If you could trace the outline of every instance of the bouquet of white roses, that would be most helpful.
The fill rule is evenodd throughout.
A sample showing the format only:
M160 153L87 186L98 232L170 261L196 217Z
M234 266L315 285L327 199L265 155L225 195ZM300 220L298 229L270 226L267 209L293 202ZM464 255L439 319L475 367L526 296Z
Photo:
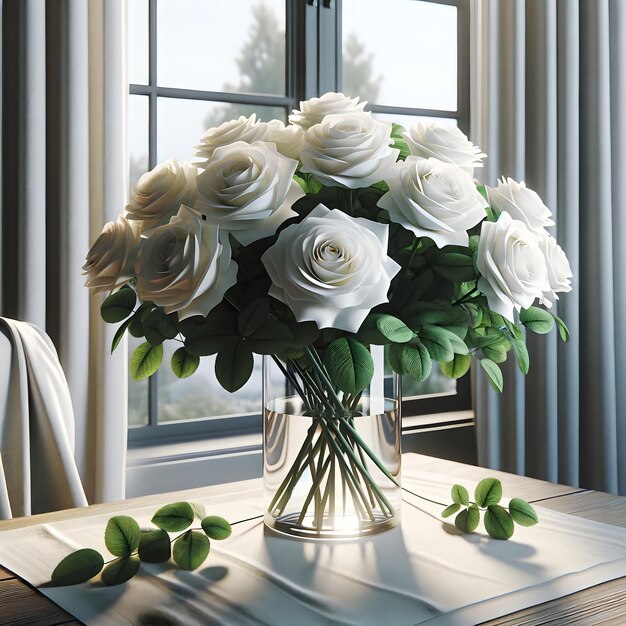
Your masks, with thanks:
M306 411L321 422L327 455L348 455L347 447L359 450L350 480L362 480L385 509L375 486L369 484L364 458L381 465L355 432L351 421L361 393L371 381L373 366L369 345L387 345L388 364L397 373L421 381L429 377L433 360L440 363L443 373L456 379L467 372L474 357L496 389L502 390L501 364L511 349L523 373L530 367L522 325L535 332L548 333L556 323L563 339L568 338L565 324L549 310L561 292L570 291L571 270L564 252L545 228L553 225L550 212L535 192L508 178L493 187L478 185L472 175L485 156L457 128L423 121L408 129L375 119L358 100L330 93L304 102L289 118L289 124L241 117L210 130L201 138L194 163L165 162L141 177L122 216L106 226L88 254L84 269L90 289L109 293L101 308L105 322L122 323L115 337L113 349L126 331L147 340L131 356L131 374L145 379L160 367L165 340L181 341L170 366L179 378L193 374L202 356L216 354L215 371L219 383L231 393L246 383L253 369L253 354L271 355L301 397ZM299 465L312 466L310 446ZM287 484L277 499L289 497Z

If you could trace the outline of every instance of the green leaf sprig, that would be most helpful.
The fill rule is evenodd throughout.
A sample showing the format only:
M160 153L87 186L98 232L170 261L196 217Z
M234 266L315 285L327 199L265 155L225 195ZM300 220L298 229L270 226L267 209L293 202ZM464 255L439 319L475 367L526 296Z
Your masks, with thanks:
M175 502L164 506L157 510L151 521L155 528L141 529L135 519L129 516L121 515L110 518L105 529L104 537L107 550L116 558L106 561L98 551L88 548L80 549L68 555L56 566L46 587L54 587L81 584L100 574L103 584L109 586L118 585L128 581L139 571L141 563L163 563L172 558L181 569L190 570L198 568L206 559L209 553L212 540L225 540L232 534L231 524L224 518L207 514L201 504L183 502ZM190 528L195 518L200 519L200 529ZM172 538L169 532L182 532L181 534Z
M500 505L503 493L501 482L495 478L485 478L478 483L474 492L474 501L470 501L469 493L466 488L458 484L452 485L451 494L452 503L445 508L442 513L442 518L448 518L456 513L455 526L464 533L471 533L475 531L479 524L481 516L484 512L484 528L493 539L506 540L513 536L515 523L521 526L529 527L538 523L538 516L530 504L519 498L514 498L510 500L508 508Z

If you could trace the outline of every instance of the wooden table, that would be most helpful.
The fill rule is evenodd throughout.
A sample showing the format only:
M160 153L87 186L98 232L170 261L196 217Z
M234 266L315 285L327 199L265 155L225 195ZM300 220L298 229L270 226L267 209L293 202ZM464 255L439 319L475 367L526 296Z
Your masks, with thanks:
M511 494L550 509L626 528L626 498L588 490L553 484L538 480L420 455L416 455L421 469L442 474L462 475L469 480L477 481L486 476L496 476L502 480L505 495ZM626 578L621 578L487 622L489 626L504 625L584 625L613 624L622 626L626 624ZM24 581L0 566L0 625L31 626L79 625L80 623ZM115 503L0 522L0 531L37 524L77 518L102 513L113 513L130 504L159 505L165 501L200 499L205 489L195 489L177 493L173 499L168 493ZM222 489L228 490L227 484Z

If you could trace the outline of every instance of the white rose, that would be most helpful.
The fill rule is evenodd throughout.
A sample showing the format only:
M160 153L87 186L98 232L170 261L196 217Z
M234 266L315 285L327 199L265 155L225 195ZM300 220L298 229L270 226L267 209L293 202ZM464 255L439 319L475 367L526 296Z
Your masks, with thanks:
M272 281L269 294L289 306L298 321L315 321L320 329L329 327L356 333L369 312L374 306L388 301L387 294L391 280L401 267L387 255L388 226L362 218L352 218L339 210L330 210L320 203L302 222L290 226L281 232L275 244L264 253L261 259Z
M170 218L177 214L181 204L192 204L195 200L195 178L198 170L190 164L180 165L174 158L158 165L152 170L141 176L131 196L131 201L126 207L126 217L130 220L137 221L142 229L149 229L169 222Z
M558 244L555 238L544 231L538 235L539 246L543 253L546 261L547 269L547 273L550 289L544 292L540 302L549 308L559 299L556 292L568 292L572 290L571 283L572 273L570 265L566 255L562 248Z
M291 208L294 202L305 195L303 189L292 179L299 162L281 155L273 144L258 142L251 144L237 142L217 149L203 172L197 178L198 195L194 208L201 212L208 221L219 224L222 231L231 232L243 246L272 235L283 222L298 215Z
M86 261L82 269L86 279L85 285L95 293L105 291L109 291L126 283L134 276L134 265L139 243L139 238L136 231L124 216L120 215L116 222L107 223L86 256Z
M359 103L359 98L350 98L341 93L329 92L321 96L300 102L301 110L294 110L289 117L289 122L300 127L305 130L321 122L326 115L339 113L358 112L362 112L367 102L363 102Z
M387 210L391 220L412 231L418 237L426 236L432 239L439 248L449 245L467 246L469 242L467 231L485 218L487 202L478 191L470 175L460 168L433 158L426 159L410 156L406 160L397 162L389 172L385 180L389 186L389 191L378 201L378 206Z
M237 141L251 142L261 139L266 131L265 125L263 125L256 119L256 115L252 114L250 117L240 116L238 119L225 122L219 126L207 130L196 147L196 156L203 159L210 159L216 148L231 144Z
M487 187L490 205L500 211L509 213L514 219L522 221L527 225L529 229L537 233L542 232L544 228L556 224L550 218L552 214L543 202L537 193L527 187L523 181L519 183L510 178L502 178L498 183L497 187Z
M446 126L433 121L420 122L411 128L408 133L403 134L412 155L426 158L433 157L445 162L454 164L462 168L473 177L473 168L483 166L482 160L486 155L480 151L479 147L473 145L461 130L455 126Z
M514 219L507 213L502 213L497 222L483 222L477 252L476 264L481 276L478 282L478 288L487 297L489 308L514 322L514 309L528 308L550 288L548 280L546 262L539 246L537 236L529 230L523 222Z
M379 121L362 112L327 115L322 122L308 129L304 136L304 144L301 155L303 166L301 171L313 173L319 181L328 186L341 186L351 188L366 187L383 179L398 157L399 150L391 148L391 124Z
M222 300L226 291L236 283L237 265L231 258L229 242L219 243L219 226L203 221L201 215L194 210L183 205L176 216L167 224L143 233L143 242L135 265L136 281L136 291L142 300L153 302L162 307L168 314L177 311L179 320L196 315L206 316Z
M258 140L275 144L278 152L292 159L299 160L302 147L304 132L299 126L287 126L281 120L274 119L267 123L263 122L259 125L264 129L262 135Z

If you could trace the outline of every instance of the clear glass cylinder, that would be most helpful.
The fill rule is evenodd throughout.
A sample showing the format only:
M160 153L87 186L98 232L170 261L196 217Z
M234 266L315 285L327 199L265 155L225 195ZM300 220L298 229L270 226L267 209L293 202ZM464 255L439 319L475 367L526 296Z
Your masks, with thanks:
M353 396L317 386L311 380L323 378L314 372L300 371L296 364L265 357L263 364L263 408L265 524L273 530L293 536L313 538L335 538L358 537L382 532L398 525L401 499L400 478L401 450L400 380L396 375L385 376L383 347L371 346L375 369L371 384L360 394Z

